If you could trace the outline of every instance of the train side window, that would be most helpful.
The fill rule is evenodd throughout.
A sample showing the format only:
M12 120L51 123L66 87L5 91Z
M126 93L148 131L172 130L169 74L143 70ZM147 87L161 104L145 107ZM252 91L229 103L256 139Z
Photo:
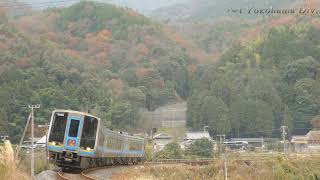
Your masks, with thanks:
M95 146L95 143L97 134L98 126L98 121L96 118L89 116L85 116L84 119L83 125L81 138L80 145L80 146L85 148L90 147L92 150Z

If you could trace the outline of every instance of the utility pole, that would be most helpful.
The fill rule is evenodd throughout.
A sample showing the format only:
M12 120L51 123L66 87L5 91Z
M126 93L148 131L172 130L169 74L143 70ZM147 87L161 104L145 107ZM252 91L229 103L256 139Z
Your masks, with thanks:
M228 180L227 166L227 159L225 154L223 155L224 161L224 166L225 178L223 179Z
M225 134L220 134L216 135L219 137L219 149L218 147L219 151L220 152L221 152L222 146L222 140L224 143L225 139Z
M286 144L285 142L286 138L286 133L287 135L286 130L288 127L289 126L281 126L283 141L283 151L285 155L286 153Z
M219 144L221 144L222 140L222 136L224 135L219 135L221 134L217 135L219 138Z
M26 132L30 122L31 116L31 115L30 113L25 127L21 138L20 141L18 148L17 146L16 158L17 160L21 147L21 146L23 142Z
M31 116L30 114L31 118L31 179L33 180L34 178L34 109L36 109L40 108L40 105L29 105L29 107L31 110Z

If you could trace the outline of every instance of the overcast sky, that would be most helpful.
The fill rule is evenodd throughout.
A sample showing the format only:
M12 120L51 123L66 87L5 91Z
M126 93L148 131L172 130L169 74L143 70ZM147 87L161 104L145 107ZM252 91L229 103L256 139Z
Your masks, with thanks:
M178 2L182 2L187 0L95 0L98 1L103 2L107 2L131 8L136 10L142 13L146 13L161 7L169 6L170 5L175 4ZM73 3L78 1L76 0L20 0L20 1L33 4L35 8L41 7L42 8L46 6L59 6L67 4L68 5L69 5ZM52 2L56 2L57 3L52 3Z

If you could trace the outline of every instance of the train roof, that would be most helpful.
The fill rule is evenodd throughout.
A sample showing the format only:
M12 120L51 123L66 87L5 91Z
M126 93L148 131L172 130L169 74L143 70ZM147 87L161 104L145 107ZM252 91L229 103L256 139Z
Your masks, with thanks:
M132 135L126 132L116 131L112 130L108 128L105 128L104 126L105 131L107 131L113 134L120 136L131 138L135 139L144 140L144 138L139 136Z
M53 113L58 112L62 112L75 113L86 116L90 116L95 118L99 120L101 119L91 114L84 112L76 111L72 110L58 109L57 109L53 111Z

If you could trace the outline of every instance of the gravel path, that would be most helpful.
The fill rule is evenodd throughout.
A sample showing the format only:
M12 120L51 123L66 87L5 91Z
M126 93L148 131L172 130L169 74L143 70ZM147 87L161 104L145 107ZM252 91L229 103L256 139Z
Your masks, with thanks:
M106 167L106 169L103 169L97 170L87 173L90 177L96 178L98 180L107 180L112 179L112 175L115 173L120 173L128 170L134 168L141 167L142 165L129 165L125 166L121 166L111 167Z
M95 178L98 180L107 180L111 179L113 174L116 173L120 173L128 170L134 168L142 167L143 165L129 165L125 166L119 166L107 167L103 169L95 170L86 174L89 176ZM45 171L44 171L37 175L35 179L38 180L57 180L59 179L57 173L57 171L49 170ZM75 171L71 173L64 173L64 176L73 180L81 180L84 178L80 175L81 171Z

